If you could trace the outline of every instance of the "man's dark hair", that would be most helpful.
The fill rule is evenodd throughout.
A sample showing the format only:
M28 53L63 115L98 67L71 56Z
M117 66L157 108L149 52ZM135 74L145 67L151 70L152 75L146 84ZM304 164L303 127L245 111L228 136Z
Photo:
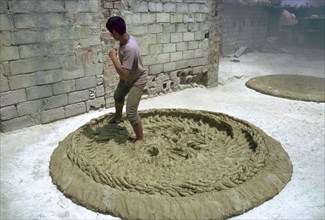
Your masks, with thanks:
M113 16L109 18L106 24L106 28L112 33L114 29L117 33L122 34L126 33L126 25L124 19L118 16Z

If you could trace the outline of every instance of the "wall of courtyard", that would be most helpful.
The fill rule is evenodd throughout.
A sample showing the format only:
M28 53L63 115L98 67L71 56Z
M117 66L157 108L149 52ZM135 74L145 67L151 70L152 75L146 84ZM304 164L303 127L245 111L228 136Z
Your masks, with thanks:
M135 36L140 46L144 64L149 71L150 78L145 90L144 98L199 85L208 86L216 85L218 73L219 46L220 42L219 29L220 18L219 11L220 2L213 0L164 0L160 1L77 0L1 0L0 4L0 62L0 97L1 131L5 132L38 124L43 124L85 113L94 109L113 107L113 94L119 79L111 62L107 55L109 48L118 46L105 27L106 19L113 15L122 15L126 21L129 33Z
M270 11L269 7L264 6L255 4L251 5L247 5L232 3L225 3L220 10L222 14L221 31L222 38L221 47L221 51L222 55L226 55L235 53L240 47L245 46L249 48L256 48L260 46L265 40L267 36L268 32L269 21Z

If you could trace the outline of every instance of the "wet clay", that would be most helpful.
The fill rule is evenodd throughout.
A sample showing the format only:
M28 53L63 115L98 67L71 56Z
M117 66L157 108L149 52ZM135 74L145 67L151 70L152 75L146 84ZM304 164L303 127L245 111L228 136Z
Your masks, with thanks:
M50 173L53 181L64 194L75 202L95 211L111 214L126 219L221 219L240 214L259 205L275 196L290 181L292 173L292 165L288 155L277 141L267 135L260 129L249 123L224 114L205 111L199 111L180 109L154 109L140 112L145 136L145 141L140 145L134 145L130 136L133 132L129 122L125 119L119 124L107 124L113 114L105 115L91 121L70 134L60 143L51 156L50 167Z
M246 82L246 86L264 94L285 98L290 99L306 101L325 102L325 78L314 77L310 76L296 75L284 75L281 74L277 75L273 75L261 76L251 79Z

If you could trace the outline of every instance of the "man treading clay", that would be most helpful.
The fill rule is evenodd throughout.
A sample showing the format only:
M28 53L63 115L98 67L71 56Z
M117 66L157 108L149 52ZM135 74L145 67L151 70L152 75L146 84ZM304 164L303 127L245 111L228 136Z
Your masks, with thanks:
M119 41L120 45L118 53L119 59L117 57L117 51L113 48L109 50L109 55L120 78L116 91L114 92L115 108L115 115L110 121L110 123L117 123L121 120L125 96L128 94L126 105L126 111L127 117L131 124L136 135L135 144L140 144L144 139L141 119L138 114L138 108L145 85L148 79L148 72L143 66L138 45L134 37L127 33L125 21L120 16L114 16L109 18L106 24L106 27L112 35L115 40Z

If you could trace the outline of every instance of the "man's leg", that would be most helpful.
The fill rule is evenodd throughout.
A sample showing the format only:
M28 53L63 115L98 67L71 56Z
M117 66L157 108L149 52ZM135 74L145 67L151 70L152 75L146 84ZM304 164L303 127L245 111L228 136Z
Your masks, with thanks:
M141 122L135 125L133 125L133 128L136 135L136 139L134 143L136 144L140 144L143 140L144 138L142 126Z
M143 91L145 85L133 85L129 93L126 106L126 110L127 116L132 126L136 136L135 144L138 144L142 142L144 138L142 126L141 121L141 119L137 112L139 104Z
M125 85L123 81L120 81L114 93L114 97L115 103L114 101L115 107L115 114L113 118L111 119L109 123L117 123L121 121L123 109L124 103L124 99L126 95L129 91L130 88L126 86Z
M121 121L122 115L123 110L124 102L117 102L115 99L115 115L112 119L111 121L110 119L110 123L117 123Z

